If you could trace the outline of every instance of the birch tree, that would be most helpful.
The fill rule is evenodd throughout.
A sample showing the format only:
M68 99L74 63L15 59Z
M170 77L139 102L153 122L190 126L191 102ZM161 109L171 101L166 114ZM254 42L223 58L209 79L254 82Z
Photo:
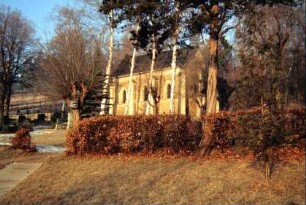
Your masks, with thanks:
M108 18L109 33L108 54L108 58L106 67L105 72L105 76L104 85L102 89L102 93L103 97L101 103L101 110L100 115L104 115L108 114L109 108L109 94L110 78L112 70L113 53L114 43L114 38L115 30L117 26L121 21L121 18L120 13L122 8L120 6L124 4L118 4L117 1L111 0L103 0L100 6L99 10L102 14L107 16Z
M154 72L157 54L162 50L165 40L169 38L170 29L166 27L170 25L166 23L165 13L166 15L167 11L167 7L163 6L163 1L159 1L148 1L144 2L140 1L139 6L141 10L140 14L140 18L139 29L137 33L132 33L132 39L137 41L140 48L144 49L151 57L151 61L148 86L149 90L147 103L145 111L146 115L154 113L154 114L158 114L158 104L160 97L157 91L156 86L154 80Z
M177 62L177 51L179 42L180 34L180 33L185 26L186 28L186 22L188 18L184 13L188 12L189 3L185 1L171 0L167 3L172 11L169 17L169 22L172 35L172 55L171 70L172 68L171 81L170 102L169 109L171 114L175 113L175 85Z
M113 22L113 11L110 11L109 14L109 24L110 31L109 48L109 54L106 68L104 85L102 89L102 93L103 97L101 103L101 110L100 114L103 115L108 114L108 110L107 106L109 94L109 88L111 71L112 59L113 55L114 39L114 30L115 28Z
M134 29L130 32L135 34L133 35L138 37L138 33L140 28L140 19L141 13L144 11L141 9L139 9L139 4L137 3L130 2L127 7L124 8L124 13L130 24L135 24L130 26L134 27ZM132 98L133 80L133 74L135 66L136 55L137 51L139 48L139 44L135 38L130 40L134 48L133 49L132 58L131 56L130 71L128 87L127 97L125 109L124 115L130 114L134 114L131 111L129 112L131 105Z
M130 112L129 111L131 104L131 97L134 97L132 96L133 82L133 75L135 64L137 49L137 44L134 40L133 44L134 48L133 49L133 53L131 58L130 69L129 79L128 88L126 104L125 110L124 114L126 115ZM139 20L135 23L137 24L135 29L136 35L138 35L139 25ZM132 112L131 114L133 114Z

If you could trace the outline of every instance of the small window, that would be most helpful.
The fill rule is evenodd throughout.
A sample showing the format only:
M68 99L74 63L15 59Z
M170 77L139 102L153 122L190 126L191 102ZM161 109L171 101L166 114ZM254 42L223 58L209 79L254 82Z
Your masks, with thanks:
M147 87L144 87L144 93L143 91L144 97L144 101L147 101L148 99L149 92Z
M169 83L167 86L167 98L170 99L171 95L171 86Z
M122 103L126 103L126 90L124 90L122 94Z

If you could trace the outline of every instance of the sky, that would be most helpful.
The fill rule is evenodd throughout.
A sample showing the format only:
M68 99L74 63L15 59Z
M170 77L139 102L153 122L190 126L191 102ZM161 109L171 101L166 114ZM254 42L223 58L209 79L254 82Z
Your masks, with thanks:
M17 9L21 12L22 16L28 19L33 25L36 31L36 36L41 39L45 39L48 38L53 35L54 28L54 24L50 19L50 13L51 15L53 9L57 6L66 5L67 3L71 3L75 0L0 0L0 4L2 4L6 6L9 6L12 10L16 10Z

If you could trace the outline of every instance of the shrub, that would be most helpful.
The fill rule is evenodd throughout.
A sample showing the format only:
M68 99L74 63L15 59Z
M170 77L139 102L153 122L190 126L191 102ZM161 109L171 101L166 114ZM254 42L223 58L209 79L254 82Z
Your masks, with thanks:
M78 127L69 132L66 137L67 145L67 154L79 154L100 153L109 154L121 152L125 153L142 152L153 152L159 149L166 149L172 152L187 152L194 151L197 147L201 138L201 123L192 121L187 117L179 115L162 115L160 116L102 116L85 119L80 122Z
M27 151L36 151L36 150L35 146L32 146L31 143L30 129L26 127L22 127L16 132L15 137L11 138L12 148L17 149L21 149Z
M67 154L89 154L97 153L110 154L114 153L153 152L157 150L164 149L173 152L192 152L196 150L202 137L202 122L191 121L188 117L180 115L160 115L158 116L102 116L84 119L80 122L78 127L70 131L66 136L67 148ZM230 147L244 147L248 148L256 153L261 154L271 148L288 144L293 145L299 145L302 139L305 141L306 131L306 122L304 109L295 109L285 110L281 112L269 112L262 116L260 107L249 110L220 112L213 115L206 116L202 119L211 124L213 138L211 144L212 148L224 149Z
M220 112L213 115L205 116L204 120L212 125L213 134L212 147L223 149L230 146L247 147L251 148L254 152L259 152L267 147L274 147L286 144L297 145L301 139L305 139L306 133L306 119L304 109L289 109L277 112L268 112L262 115L260 107L249 110Z

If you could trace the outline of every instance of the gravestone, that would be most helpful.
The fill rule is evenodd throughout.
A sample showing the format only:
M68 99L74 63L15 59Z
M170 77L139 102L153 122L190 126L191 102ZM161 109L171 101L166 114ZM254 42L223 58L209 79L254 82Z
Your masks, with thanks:
M10 123L10 121L9 116L3 116L3 125L9 125Z
M18 118L18 123L21 123L27 118L23 115L19 115Z
M46 116L47 115L40 113L42 114L38 114L38 117L37 122L40 123L45 123L46 121L45 122Z

